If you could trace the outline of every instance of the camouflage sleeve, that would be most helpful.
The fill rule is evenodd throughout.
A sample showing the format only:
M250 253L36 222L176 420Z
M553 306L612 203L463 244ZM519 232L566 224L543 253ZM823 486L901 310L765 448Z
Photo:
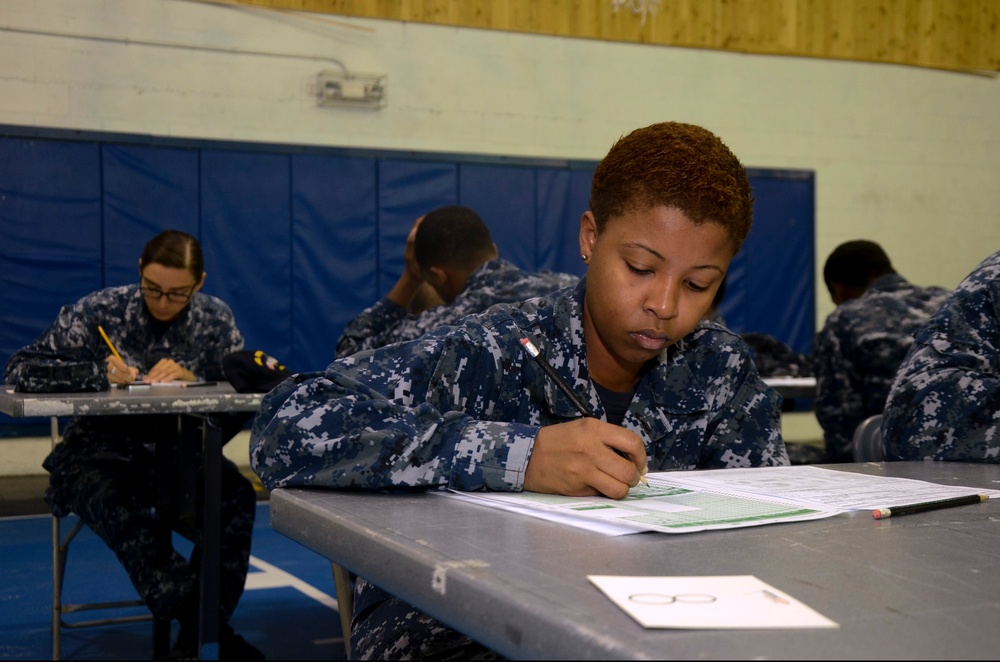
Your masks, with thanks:
M430 335L402 346L360 353L334 362L323 374L314 373L287 381L266 396L251 430L251 466L267 487L312 486L374 490L422 489L444 487L466 490L489 489L507 491L522 490L525 471L538 426L491 420L489 414L502 399L515 400L517 387L500 365L489 341L451 336Z
M721 364L716 374L725 375L709 389L716 404L708 422L709 442L707 446L708 456L699 463L700 468L730 468L772 466L785 466L790 464L781 431L780 419L782 398L775 390L763 382L752 360L749 348L735 335L734 340L719 357Z
M434 307L417 315L408 312L397 304L385 299L365 311L349 324L337 346L337 357L341 358L360 351L379 348L392 343L414 340L429 332L442 326L450 324L469 314L485 310L490 303L464 297L451 303Z
M838 332L839 327L836 318L831 318L817 336L814 347L813 359L817 383L817 395L814 405L815 416L823 430L828 458L832 461L843 461L851 458L853 432L865 416L862 387L851 378L855 372L854 357L845 351L845 345Z
M363 311L347 324L336 346L336 358L342 358L360 351L377 348L394 341L391 337L396 326L404 322L408 317L412 317L405 308L386 298L384 298Z
M4 372L4 384L18 384L20 390L103 390L109 388L105 373L104 361L109 352L97 331L91 304L87 297L71 305L63 306L55 321L31 343L15 352L7 362ZM48 386L37 382L53 379L57 381Z
M1000 463L1000 291L1000 253L996 253L961 284L952 297L924 328L917 332L916 342L897 374L887 404L882 428L887 460L946 460Z
M186 330L186 340L194 342L193 360L187 361L183 356L187 353L179 349L179 354L175 357L181 365L190 370L199 379L218 381L226 381L223 365L223 358L230 353L244 349L244 339L236 323L234 315L228 304L215 297L208 297L206 305L192 312L191 328Z

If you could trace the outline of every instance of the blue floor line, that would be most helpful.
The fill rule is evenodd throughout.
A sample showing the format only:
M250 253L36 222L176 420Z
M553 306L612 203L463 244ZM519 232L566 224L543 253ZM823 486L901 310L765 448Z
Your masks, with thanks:
M269 529L269 503L258 503L251 552L251 567L246 590L231 621L234 629L271 659L326 660L345 659L330 563L321 556ZM50 620L52 593L51 516L21 516L0 518L0 660L27 660L52 659ZM135 598L135 592L111 551L86 527L71 544L64 595L64 602ZM62 631L62 660L149 659L151 655L151 626L149 622ZM97 615L85 612L79 615L87 620ZM63 522L63 536L72 522ZM142 608L127 613L143 613Z

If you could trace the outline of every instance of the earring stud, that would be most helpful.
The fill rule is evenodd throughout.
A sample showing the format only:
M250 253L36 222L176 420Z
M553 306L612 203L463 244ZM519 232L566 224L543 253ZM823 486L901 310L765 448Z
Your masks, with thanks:
M582 253L581 258L585 263L587 261L589 256L585 254L583 254Z

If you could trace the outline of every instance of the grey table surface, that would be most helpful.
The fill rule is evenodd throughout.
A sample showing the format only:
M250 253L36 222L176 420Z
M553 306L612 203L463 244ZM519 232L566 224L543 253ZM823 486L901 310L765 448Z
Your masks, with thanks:
M684 534L651 533L606 537L577 528L429 494L383 494L288 488L271 491L271 527L345 568L371 580L511 659L995 659L1000 657L1000 504L993 501L876 521L867 510L819 520ZM787 593L838 623L838 629L698 630L644 629L587 580L587 574L668 576L753 575ZM830 465L826 468L992 489L1000 488L1000 468L990 464L902 462Z
M773 388L786 399L805 398L816 398L816 379L813 377L783 377L777 376L775 377L762 378L764 382Z
M153 385L130 389L118 388L100 392L74 393L16 393L11 386L4 386L0 392L0 411L13 417L51 417L132 414L244 412L257 411L263 394L257 393L237 393L228 382L195 387L157 386Z

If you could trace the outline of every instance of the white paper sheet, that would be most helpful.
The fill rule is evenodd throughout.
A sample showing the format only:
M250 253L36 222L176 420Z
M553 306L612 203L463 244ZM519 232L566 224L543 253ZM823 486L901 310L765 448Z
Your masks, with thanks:
M576 526L607 535L618 535L648 531L671 533L684 533L818 519L835 515L843 511L813 503L806 507L787 499L721 493L705 489L681 487L666 478L675 474L648 474L649 486L636 486L623 500L614 500L603 497L574 497L527 492L515 493L491 492L435 492L439 494L477 502L481 504Z
M788 499L803 505L818 504L843 510L873 510L878 508L904 505L975 494L981 494L993 497L1000 496L1000 491L963 486L941 485L919 480L864 474L804 465L792 466L654 473L649 475L694 489L718 491L746 496L755 495L766 498L777 497Z
M869 475L801 465L787 467L661 472L646 474L650 485L633 487L626 498L618 501L602 497L572 497L525 492L438 492L434 493L583 528L606 535L621 535L645 531L680 533L745 527L824 518L852 510L872 510L973 494L997 497L1000 491L930 483L925 481Z
M839 628L837 624L791 596L751 575L690 577L622 576L593 575L587 577L606 595L645 628L721 629L796 628Z

